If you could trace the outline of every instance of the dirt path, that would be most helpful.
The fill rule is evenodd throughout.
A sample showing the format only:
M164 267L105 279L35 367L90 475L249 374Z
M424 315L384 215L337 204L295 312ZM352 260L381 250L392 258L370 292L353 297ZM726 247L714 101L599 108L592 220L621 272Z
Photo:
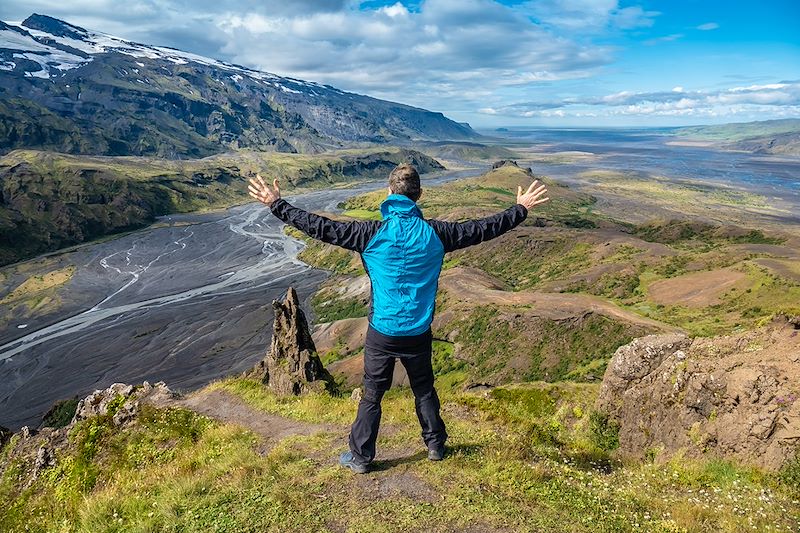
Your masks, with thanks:
M339 426L323 424L316 424L292 419L255 409L235 395L223 390L201 390L179 398L157 403L157 407L179 407L191 410L220 422L237 425L245 428L260 436L263 440L263 444L259 449L263 454L284 438L297 435L310 436L326 432L344 432L346 428Z

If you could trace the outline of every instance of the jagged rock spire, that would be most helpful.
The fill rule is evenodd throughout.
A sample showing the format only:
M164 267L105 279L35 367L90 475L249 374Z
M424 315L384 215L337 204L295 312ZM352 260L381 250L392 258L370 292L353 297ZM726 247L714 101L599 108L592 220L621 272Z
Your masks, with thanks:
M275 315L271 347L265 358L255 366L250 375L258 378L271 389L281 395L297 395L313 390L331 389L333 385L333 378L324 367L316 352L305 315L301 309L297 293L293 287L289 287L284 301L274 300L273 305Z

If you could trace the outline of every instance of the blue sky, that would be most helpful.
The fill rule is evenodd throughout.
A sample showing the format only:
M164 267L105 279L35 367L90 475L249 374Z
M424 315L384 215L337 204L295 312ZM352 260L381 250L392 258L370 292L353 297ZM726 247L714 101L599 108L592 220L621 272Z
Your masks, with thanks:
M340 88L435 110L476 127L517 126L652 126L715 123L800 116L800 1L749 2L696 0L624 2L613 0L424 0L405 2L342 0L247 1L171 0L118 1L114 0L5 0L0 7L0 20L19 21L34 11L61 18L82 26L150 44L167 45L272 72L331 84Z

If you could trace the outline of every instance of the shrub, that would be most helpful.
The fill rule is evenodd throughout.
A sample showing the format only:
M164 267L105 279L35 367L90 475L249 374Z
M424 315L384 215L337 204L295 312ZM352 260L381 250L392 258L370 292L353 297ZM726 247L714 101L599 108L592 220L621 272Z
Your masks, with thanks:
M619 447L619 425L617 421L610 419L608 414L597 411L591 411L589 418L589 426L590 436L592 443L602 450L611 451Z

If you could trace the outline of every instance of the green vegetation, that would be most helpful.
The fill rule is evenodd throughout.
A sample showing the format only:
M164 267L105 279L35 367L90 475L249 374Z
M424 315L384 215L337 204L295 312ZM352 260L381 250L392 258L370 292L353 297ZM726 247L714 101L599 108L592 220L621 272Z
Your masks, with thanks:
M740 267L746 274L745 289L732 288L722 294L720 303L697 307L688 307L684 305L652 305L644 297L640 297L634 302L629 304L632 309L646 316L677 325L698 336L710 336L759 327L776 314L800 315L800 282L788 279L749 262L743 262Z
M75 265L69 265L60 268L51 262L45 261L39 273L29 273L20 268L12 269L0 279L0 291L8 291L0 300L3 310L0 314L0 323L4 323L9 320L41 314L53 311L61 305L61 299L59 295L59 289L69 282L76 270ZM15 286L9 284L12 273L20 276L24 280Z
M254 380L231 379L211 385L239 397L256 410L285 416L298 422L332 423L337 429L312 435L290 436L265 448L259 437L240 426L217 423L185 410L144 408L135 425L114 429L107 416L85 421L72 431L69 445L32 485L24 487L19 462L7 469L0 480L0 529L10 533L20 531L128 532L133 531L193 532L206 531L388 531L411 530L462 531L470 527L483 530L556 531L568 526L571 531L689 531L793 530L800 518L796 485L791 485L791 474L766 474L722 461L671 460L631 465L611 459L605 448L613 448L613 434L590 414L597 386L585 384L538 384L494 389L487 397L442 389L441 396L450 438L450 451L444 462L425 461L410 390L390 390L383 402L385 429L379 438L379 471L361 479L334 463L343 446L342 437L357 408L350 399L319 394L278 400ZM603 446L594 443L600 430Z
M470 248L452 253L452 260L457 261L459 265L479 268L506 283L514 290L530 289L549 281L558 280L590 266L592 246L588 243L582 242L567 234L559 237L543 239L519 239L515 244L518 248L504 252L500 251L501 246L487 246Z
M619 427L617 423L610 420L607 414L595 411L591 411L589 421L589 428L593 443L600 449L608 451L612 451L619 446Z
M67 426L71 421L76 411L77 406L79 402L78 398L72 398L56 402L53 406L44 416L42 420L42 427L48 427L59 428Z
M518 308L483 305L462 310L457 314L458 318L442 327L445 332L455 331L455 339L462 347L459 358L468 361L470 376L476 380L489 379L494 382L546 380L553 382L569 378L575 381L595 380L602 376L606 363L617 348L643 333L643 328L591 313L573 321L558 321L538 316L533 312Z
M298 254L298 258L308 264L321 269L328 270L341 275L361 275L365 273L363 266L357 254L347 250L329 245L309 237L300 231L290 226L286 226L285 233L304 242L306 247Z
M732 142L787 133L795 133L800 132L800 120L794 119L786 119L782 120L773 120L742 123L731 123L727 124L687 127L680 128L676 131L677 135L699 139Z
M317 322L322 323L350 318L354 318L367 316L368 312L368 305L361 298L339 298L331 297L327 292L318 292L312 298L311 303Z
M515 152L505 147L494 145L489 145L472 142L446 142L432 142L416 145L417 149L433 157L438 158L464 161L468 161L508 159L516 159L521 156Z
M728 243L739 244L780 244L785 242L785 238L765 236L762 231L755 229L744 230L740 228L724 227L701 222L686 220L671 220L665 223L653 222L639 226L635 230L636 235L647 241L675 245L713 247Z
M373 211L362 209L352 209L350 210L345 210L342 214L349 217L367 220L374 220L379 221L383 219L379 211Z

